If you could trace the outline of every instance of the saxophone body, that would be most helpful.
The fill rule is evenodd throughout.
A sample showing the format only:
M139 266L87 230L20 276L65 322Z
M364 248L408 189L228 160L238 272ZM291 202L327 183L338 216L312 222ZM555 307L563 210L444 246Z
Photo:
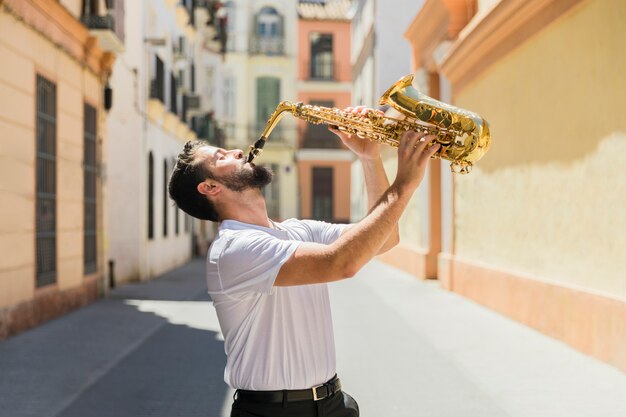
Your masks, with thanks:
M334 108L308 105L301 103L281 102L269 119L262 135L250 148L248 159L249 163L260 153L269 135L285 113L290 113L295 117L313 124L324 124L336 127L340 131L356 135L361 138L392 146L398 148L401 135L408 130L419 131L437 136L433 143L439 143L441 147L433 157L450 161L451 170L455 173L469 173L474 163L480 159L490 147L491 139L488 123L477 114L433 99L421 93L413 87L413 75L407 75L397 82L381 97L379 104L391 106L385 115L372 112L365 116L359 116Z

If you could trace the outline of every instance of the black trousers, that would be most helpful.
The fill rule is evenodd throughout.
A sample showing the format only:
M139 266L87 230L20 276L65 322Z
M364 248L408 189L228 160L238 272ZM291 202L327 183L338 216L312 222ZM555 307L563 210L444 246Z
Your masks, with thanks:
M343 391L340 391L330 397L317 401L310 400L306 401L289 402L285 404L279 403L267 403L247 402L237 399L233 403L230 417L359 417L359 411L358 405L352 397Z

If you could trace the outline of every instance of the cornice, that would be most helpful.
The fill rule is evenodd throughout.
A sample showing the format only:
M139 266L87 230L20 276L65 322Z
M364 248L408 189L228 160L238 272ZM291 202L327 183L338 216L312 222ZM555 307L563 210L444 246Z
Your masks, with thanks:
M583 0L502 0L491 9L475 17L460 33L441 63L441 71L451 83L456 94L491 65L558 18Z
M58 1L36 0L1 0L0 4L5 9L64 51L81 64L86 66L98 76L104 76L110 73L115 58L113 54L103 51L98 45L97 39L89 35L89 30L63 6Z
M421 68L429 68L433 65L431 56L433 51L439 43L445 40L447 29L447 23L449 18L447 9L440 0L427 0L404 34L405 39L411 44L413 52L413 63L414 69Z
M441 42L455 38L459 32L473 16L476 10L475 0L426 0L420 11L408 28L404 36L411 44L413 51L414 68L424 68L437 72L436 64L433 58L433 52Z

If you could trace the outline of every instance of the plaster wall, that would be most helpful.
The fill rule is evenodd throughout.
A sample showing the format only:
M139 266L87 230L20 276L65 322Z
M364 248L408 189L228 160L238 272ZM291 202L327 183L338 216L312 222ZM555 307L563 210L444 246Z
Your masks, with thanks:
M50 285L60 290L81 285L84 277L83 264L83 108L85 101L99 109L102 84L98 77L54 45L46 38L3 10L0 14L0 72L0 196L3 211L0 221L0 306L5 307L32 299L37 291L35 287L35 239L36 105L36 75L40 74L55 83L57 96L56 143L57 226L56 233L57 263L56 284ZM99 123L99 138L104 137L103 126Z
M350 31L350 22L300 20L298 26L298 80L305 80L309 78L310 74L311 48L310 37L312 33L333 34L333 62L335 66L335 82L350 82L352 79L352 71L350 61L351 44Z
M455 95L455 105L476 111L490 121L494 142L491 150L470 175L455 178L455 249L459 257L563 285L626 299L626 283L624 279L626 239L626 217L623 209L626 205L626 179L622 173L626 151L626 123L621 110L626 107L626 56L622 53L625 36L626 3L608 0L597 0L582 3L506 56Z

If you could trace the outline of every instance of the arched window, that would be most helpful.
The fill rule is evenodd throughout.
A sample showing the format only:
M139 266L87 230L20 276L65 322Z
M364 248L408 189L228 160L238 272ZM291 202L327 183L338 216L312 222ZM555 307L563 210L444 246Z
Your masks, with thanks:
M147 215L148 223L148 239L154 239L154 159L151 151L148 156L148 211Z
M284 21L283 16L279 14L277 10L271 7L263 7L256 16L255 21L255 36L253 37L252 48L254 53L273 55L279 55L284 53Z
M167 160L164 160L163 163L163 236L167 238L168 232L168 174L168 167Z

